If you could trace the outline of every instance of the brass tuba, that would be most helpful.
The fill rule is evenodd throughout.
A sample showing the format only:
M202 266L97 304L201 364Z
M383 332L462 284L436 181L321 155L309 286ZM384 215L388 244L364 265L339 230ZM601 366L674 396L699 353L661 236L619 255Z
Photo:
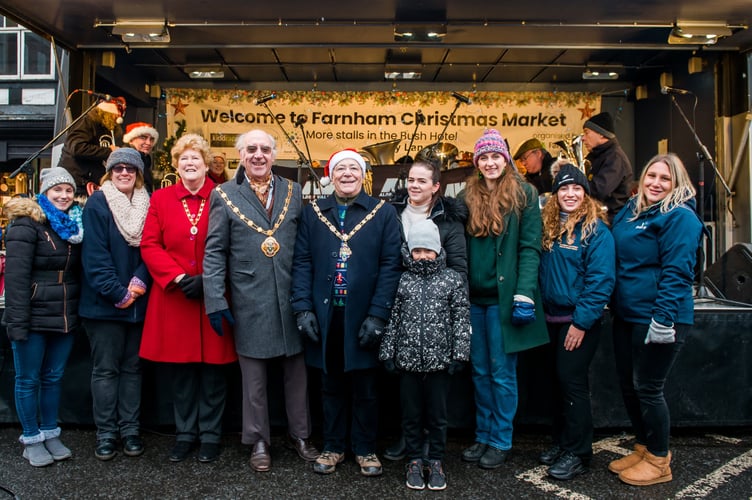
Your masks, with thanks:
M582 135L576 135L567 141L561 140L553 143L561 149L559 156L559 159L566 157L587 175L589 170L587 167L583 152Z

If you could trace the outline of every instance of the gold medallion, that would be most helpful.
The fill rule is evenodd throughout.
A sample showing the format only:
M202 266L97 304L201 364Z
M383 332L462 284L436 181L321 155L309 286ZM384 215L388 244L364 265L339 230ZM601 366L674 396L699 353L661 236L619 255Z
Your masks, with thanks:
M339 258L344 262L345 262L349 259L352 254L352 251L347 243L348 242L343 241L340 247L339 252Z
M261 246L262 251L266 256L270 258L275 256L280 249L280 245L276 239L272 236L268 236L263 242Z

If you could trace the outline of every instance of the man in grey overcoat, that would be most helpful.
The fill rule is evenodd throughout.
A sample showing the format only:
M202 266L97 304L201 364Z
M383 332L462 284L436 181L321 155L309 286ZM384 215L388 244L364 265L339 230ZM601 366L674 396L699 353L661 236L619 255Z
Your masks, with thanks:
M300 185L271 173L276 154L276 143L272 136L262 130L252 130L239 137L236 144L240 157L240 164L235 179L215 188L210 199L209 229L206 244L203 279L206 310L214 329L222 336L225 328L234 326L234 337L242 375L242 443L253 446L250 462L251 468L261 473L271 468L269 417L267 391L267 368L271 362L280 362L284 372L284 390L289 433L288 442L305 461L314 461L319 453L309 442L311 428L307 388L307 375L302 341L289 300L294 249L302 202Z

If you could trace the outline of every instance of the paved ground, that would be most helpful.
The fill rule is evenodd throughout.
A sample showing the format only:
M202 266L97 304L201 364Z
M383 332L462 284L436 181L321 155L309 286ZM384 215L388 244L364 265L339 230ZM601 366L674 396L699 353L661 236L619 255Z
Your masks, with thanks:
M544 468L536 463L537 454L548 444L544 433L529 429L516 433L514 450L507 464L494 471L485 471L459 460L460 452L472 436L455 432L450 435L446 465L449 486L445 492L412 492L404 486L404 464L385 461L384 475L379 478L361 478L351 457L331 476L318 476L290 450L278 445L282 436L277 434L272 445L273 467L269 473L255 473L248 466L249 450L239 444L239 435L225 434L223 455L213 464L199 464L195 457L175 465L165 459L174 437L152 432L145 433L146 451L142 457L130 458L120 454L110 462L101 462L93 456L94 431L90 428L66 429L63 437L74 453L74 458L43 468L32 468L21 456L21 447L16 441L19 432L16 426L5 425L0 428L0 487L0 497L28 499L57 498L75 499L82 498L184 498L199 499L252 498L564 498L572 499L679 498L752 499L752 428L728 428L720 430L675 431L672 439L674 482L642 489L625 485L606 469L608 461L627 453L630 447L628 436L621 434L600 434L596 436L595 454L590 472L571 481L561 482L546 477Z

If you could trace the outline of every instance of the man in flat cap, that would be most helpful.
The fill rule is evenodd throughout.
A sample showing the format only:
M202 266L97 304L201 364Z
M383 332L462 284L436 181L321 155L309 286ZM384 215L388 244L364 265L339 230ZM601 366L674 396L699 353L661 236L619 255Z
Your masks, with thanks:
M525 179L537 189L539 194L547 193L551 192L553 177L551 170L551 166L555 160L545 148L542 142L536 138L532 138L523 142L516 151L512 158L524 167L525 171L524 175Z

